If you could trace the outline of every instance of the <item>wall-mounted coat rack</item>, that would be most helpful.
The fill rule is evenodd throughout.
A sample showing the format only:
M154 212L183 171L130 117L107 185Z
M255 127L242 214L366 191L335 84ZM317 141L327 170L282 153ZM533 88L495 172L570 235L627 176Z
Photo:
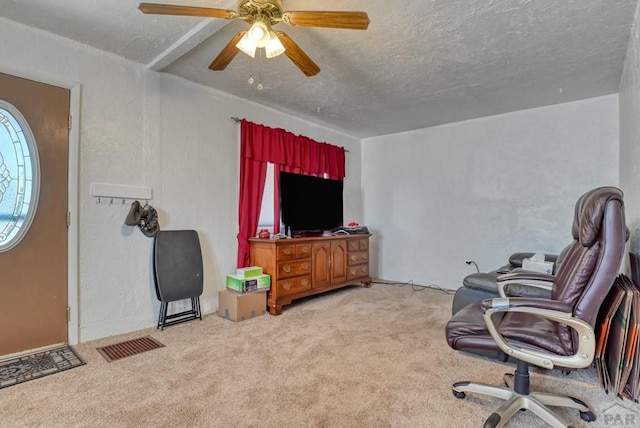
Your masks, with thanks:
M112 204L116 201L122 201L122 205L128 200L143 200L147 202L152 199L152 190L150 187L126 185L103 183L91 183L91 195L96 198L98 204L104 201Z

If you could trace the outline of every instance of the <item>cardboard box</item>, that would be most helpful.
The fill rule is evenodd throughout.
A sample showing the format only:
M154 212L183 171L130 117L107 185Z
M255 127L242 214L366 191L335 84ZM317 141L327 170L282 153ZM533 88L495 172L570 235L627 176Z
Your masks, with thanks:
M263 274L263 267L252 266L251 267L239 268L237 270L236 276L240 278L248 278L258 276Z
M218 312L219 316L232 321L241 321L262 315L267 313L266 292L260 292L244 294L239 294L226 290L219 291L218 302Z
M532 261L528 258L524 258L522 264L522 269L526 270L531 271L549 274L553 274L553 267L554 263L545 261L544 262L540 261Z
M226 280L226 285L227 289L238 293L248 293L258 291L265 291L270 289L270 276L265 274L249 278L242 278L235 275L227 275Z

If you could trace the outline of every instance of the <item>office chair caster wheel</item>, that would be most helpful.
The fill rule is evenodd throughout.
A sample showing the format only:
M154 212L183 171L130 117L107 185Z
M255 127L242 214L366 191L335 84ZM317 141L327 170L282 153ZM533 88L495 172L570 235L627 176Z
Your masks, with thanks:
M492 413L486 420L483 426L483 428L493 428L497 427L501 420L501 416L495 413Z
M596 418L593 412L589 411L583 412L581 410L580 415L581 419L587 422L592 422L596 420Z
M459 392L454 390L452 391L454 396L459 399L464 399L466 396L467 395L463 392Z

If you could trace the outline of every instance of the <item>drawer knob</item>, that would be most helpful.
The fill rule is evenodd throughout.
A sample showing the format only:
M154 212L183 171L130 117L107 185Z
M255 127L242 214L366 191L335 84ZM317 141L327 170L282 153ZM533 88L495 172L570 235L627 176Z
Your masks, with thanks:
M291 250L289 248L285 248L287 249L283 249L285 250L283 251L285 255L289 255L291 254Z
M308 252L308 248L307 247L303 247L302 251L303 253L307 253Z
M291 267L290 265L286 265L284 266L283 267L283 271L287 273L291 272Z
M365 253L363 256L362 254L362 259L366 261L368 258L368 257Z
M358 258L354 255L352 255L351 258L352 261L356 261L357 259Z
M302 282L301 280L301 285L305 287L309 285L309 284L308 280L303 280Z
M288 291L289 289L290 291L291 285L288 283L284 283L282 286L283 289Z
M309 264L307 263L303 263L301 266L303 270L307 270L309 268Z

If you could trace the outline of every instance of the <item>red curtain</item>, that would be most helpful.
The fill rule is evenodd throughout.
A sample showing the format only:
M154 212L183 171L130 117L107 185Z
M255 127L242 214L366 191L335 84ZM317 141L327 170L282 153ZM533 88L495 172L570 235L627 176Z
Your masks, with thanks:
M256 235L266 175L266 167L268 162L274 163L275 207L274 219L279 219L278 187L280 170L302 174L326 177L331 179L342 180L345 175L345 152L344 148L325 143L317 142L307 137L296 135L282 129L269 127L242 120L241 125L239 220L237 267L247 267L250 263L248 238ZM274 226L274 233L279 233L279 224Z

